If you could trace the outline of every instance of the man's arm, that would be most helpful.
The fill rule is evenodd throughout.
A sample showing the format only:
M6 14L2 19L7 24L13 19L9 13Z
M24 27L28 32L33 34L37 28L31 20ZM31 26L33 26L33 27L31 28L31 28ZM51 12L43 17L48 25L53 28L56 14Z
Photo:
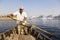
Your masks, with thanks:
M16 17L17 16L17 12L9 14L8 13L7 17Z
M8 14L7 17L13 17L13 14Z

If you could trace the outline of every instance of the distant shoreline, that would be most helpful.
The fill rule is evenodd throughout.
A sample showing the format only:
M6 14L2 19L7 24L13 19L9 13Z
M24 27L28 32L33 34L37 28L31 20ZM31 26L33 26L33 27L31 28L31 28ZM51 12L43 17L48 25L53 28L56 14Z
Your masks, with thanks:
M13 20L11 18L7 17L0 17L0 20Z

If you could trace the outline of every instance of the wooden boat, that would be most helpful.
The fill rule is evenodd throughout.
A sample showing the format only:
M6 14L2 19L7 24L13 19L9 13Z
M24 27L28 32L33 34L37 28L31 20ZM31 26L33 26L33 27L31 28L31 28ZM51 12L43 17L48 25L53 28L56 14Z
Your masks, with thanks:
M16 26L10 29L5 31L6 32L0 33L0 40L52 40L51 37L51 33L50 33L43 29L39 27L34 26L33 24L23 25L20 24L20 26L24 26L25 29L26 26L26 29L24 30L23 28L23 31L20 31L18 30L22 28L16 28L19 26ZM20 35L19 32L22 32ZM26 30L28 31L24 31Z

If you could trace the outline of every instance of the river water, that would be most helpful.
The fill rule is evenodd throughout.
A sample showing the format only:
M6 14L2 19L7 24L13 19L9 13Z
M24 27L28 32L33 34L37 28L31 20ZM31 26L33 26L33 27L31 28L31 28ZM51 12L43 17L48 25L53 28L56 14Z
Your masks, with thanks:
M11 20L0 20L0 33L6 32L5 31L13 28L17 25L15 21Z
M43 28L49 32L51 32L53 36L52 37L53 40L60 40L60 20L56 20L48 19L34 19L27 21L37 26L38 27Z
M31 19L33 20L28 20L28 22L37 26L38 27L44 28L46 30L52 33L53 34L52 39L55 40L60 40L60 20L55 20L49 19L51 20L45 19ZM7 31L5 30L11 29L11 28L16 26L17 25L15 21L11 20L0 20L0 33Z

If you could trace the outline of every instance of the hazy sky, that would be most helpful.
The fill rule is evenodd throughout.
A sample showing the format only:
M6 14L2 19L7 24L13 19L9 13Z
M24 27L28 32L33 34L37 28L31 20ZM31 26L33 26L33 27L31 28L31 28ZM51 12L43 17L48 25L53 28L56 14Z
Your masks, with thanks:
M29 16L33 16L46 15L59 15L60 13L60 0L0 0L0 15L5 15L9 13L13 13L16 12L20 7L22 3L24 7L24 8L28 15Z

